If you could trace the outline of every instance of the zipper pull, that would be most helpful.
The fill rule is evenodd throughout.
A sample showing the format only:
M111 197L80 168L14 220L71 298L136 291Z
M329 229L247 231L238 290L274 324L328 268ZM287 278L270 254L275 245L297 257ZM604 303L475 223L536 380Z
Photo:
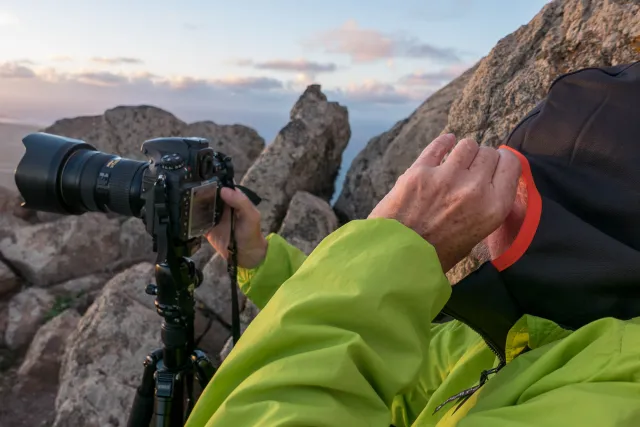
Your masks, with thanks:
M452 396L436 407L433 413L434 415L447 404L458 399L462 399L460 403L456 409L456 411L461 407L463 403L485 384L489 377L489 375L495 374L506 365L501 361L497 367L487 370L482 371L480 377L479 384L475 386L465 390L453 396Z

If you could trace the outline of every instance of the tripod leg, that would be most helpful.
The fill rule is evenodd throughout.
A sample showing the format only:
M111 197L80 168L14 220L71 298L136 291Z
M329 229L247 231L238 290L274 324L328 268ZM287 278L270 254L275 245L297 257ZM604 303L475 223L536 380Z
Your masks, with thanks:
M154 390L155 384L154 377L157 367L158 362L162 357L162 350L158 349L147 356L144 362L144 370L141 384L137 389L132 408L127 425L129 427L145 427L150 425L153 416L154 404Z

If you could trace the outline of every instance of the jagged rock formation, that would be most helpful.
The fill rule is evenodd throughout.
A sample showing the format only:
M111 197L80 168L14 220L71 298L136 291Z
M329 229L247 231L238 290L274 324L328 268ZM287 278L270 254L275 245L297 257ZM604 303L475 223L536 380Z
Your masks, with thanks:
M458 137L470 136L487 145L497 146L506 138L509 132L546 94L553 80L563 73L592 66L606 66L637 61L640 57L637 44L640 39L640 3L636 1L612 0L555 0L546 5L529 23L501 40L481 62L461 95L452 105L446 131L456 133Z
M267 147L242 180L242 184L254 190L264 199L258 207L262 216L262 228L265 233L277 231L285 214L290 201L297 191L306 191L326 200L330 199L334 190L334 182L340 166L342 154L351 136L347 109L335 102L328 102L319 85L310 85L291 110L290 121L279 133L273 142Z
M121 106L106 111L103 115L72 118L59 120L42 131L84 140L104 152L117 154L124 157L141 160L146 160L139 149L144 141L158 137L178 136L207 138L213 148L232 157L237 179L241 178L266 145L264 139L260 137L256 131L248 127L240 125L219 125L209 121L187 124L168 112L152 106Z
M398 122L388 131L371 139L365 148L354 159L346 176L342 191L335 205L336 210L344 220L366 218L375 206L391 189L400 175L408 168L427 145L438 136L447 123L448 114L453 102L460 94L478 66L474 66L430 97L408 118Z

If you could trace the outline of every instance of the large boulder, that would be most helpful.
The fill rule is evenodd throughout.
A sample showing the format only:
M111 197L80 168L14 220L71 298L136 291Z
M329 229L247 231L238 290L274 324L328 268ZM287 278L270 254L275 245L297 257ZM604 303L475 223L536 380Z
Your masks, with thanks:
M330 205L324 200L317 197L309 193L300 191L296 193L291 202L278 234L282 236L287 242L296 247L306 254L309 255L321 241L338 227L338 220Z
M65 349L66 341L75 329L80 318L75 310L70 309L65 311L40 327L29 347L28 351L18 371L20 392L31 390L36 391L41 387L48 386L58 387L60 363Z
M178 136L207 138L211 143L211 147L233 157L237 180L241 178L264 147L264 141L253 129L240 125L218 125L212 122L197 122L189 125L168 112L152 106L121 106L106 111L103 115L58 120L43 131L46 132L83 140L93 145L99 150L138 160L146 160L140 150L142 143L151 138Z
M454 100L459 96L478 66L474 66L431 96L408 118L398 122L388 131L371 139L365 148L354 159L346 176L342 191L334 207L343 221L366 218L380 200L391 190L397 179L413 162L427 145L440 134L446 125L449 111Z
M5 332L5 342L8 348L13 350L17 350L29 344L31 340L45 320L54 306L55 300L54 296L46 289L38 288L28 288L23 291L13 296L9 303L7 324Z
M142 376L144 359L149 352L160 346L160 332L161 318L153 308L153 299L144 292L146 285L152 281L154 270L153 265L144 262L119 274L106 284L102 293L81 319L74 333L70 336L62 362L60 377L60 386L56 402L56 416L54 427L90 426L125 426L136 389Z
M19 286L20 282L19 278L15 274L7 265L0 261L0 297L13 291Z
M67 280L101 271L108 265L117 261L120 255L120 226L118 220L108 220L100 213L89 213L81 216L70 216L55 222L25 226L12 231L8 236L0 237L0 251L7 261L30 283L39 286L47 286Z
M592 66L606 66L633 62L639 60L638 41L640 34L640 3L636 1L602 0L554 0L548 4L526 25L501 40L481 62L462 94L452 106L446 131L453 132L459 137L470 136L486 145L498 146L513 128L546 94L552 82L561 74Z
M244 177L242 184L250 188L264 199L258 207L262 217L262 230L266 233L277 231L293 196L299 191L306 191L328 201L332 197L334 190L334 182L340 166L342 154L351 136L347 109L335 102L329 102L318 85L310 85L291 109L290 121L279 133L273 142L262 153Z

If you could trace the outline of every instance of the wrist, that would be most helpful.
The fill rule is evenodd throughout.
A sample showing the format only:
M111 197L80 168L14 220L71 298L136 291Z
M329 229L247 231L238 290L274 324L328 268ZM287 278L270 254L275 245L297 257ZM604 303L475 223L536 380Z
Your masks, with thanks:
M262 264L266 257L268 246L268 242L262 235L260 239L252 248L242 251L241 256L238 263L240 267L247 269L252 269L256 268Z

